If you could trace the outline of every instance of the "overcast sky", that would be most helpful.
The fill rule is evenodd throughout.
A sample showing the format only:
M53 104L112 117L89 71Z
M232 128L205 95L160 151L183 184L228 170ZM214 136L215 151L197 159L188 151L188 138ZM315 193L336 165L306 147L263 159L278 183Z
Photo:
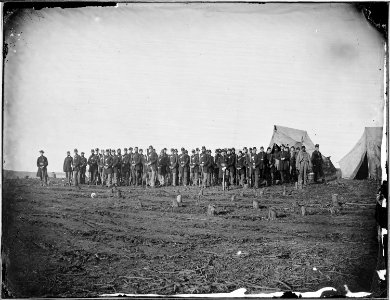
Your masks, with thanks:
M4 32L9 51L5 63L4 96L4 169L35 171L39 149L43 149L49 161L49 171L61 171L66 151L76 148L89 154L91 148L145 147L152 145L158 149L184 146L189 149L205 145L213 150L218 147L269 146L274 124L307 130L314 143L319 143L322 152L336 164L354 145L363 133L365 126L383 126L384 58L384 39L351 4L327 4L133 4L107 8L96 7L73 9L50 8L37 11L26 10L8 19Z

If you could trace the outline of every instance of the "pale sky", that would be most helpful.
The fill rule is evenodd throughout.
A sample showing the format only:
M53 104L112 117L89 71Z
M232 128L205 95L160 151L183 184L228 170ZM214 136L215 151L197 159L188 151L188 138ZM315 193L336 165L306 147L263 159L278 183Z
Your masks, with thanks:
M49 162L48 172L61 171L66 151L76 148L89 154L91 148L145 147L152 145L159 151L162 147L188 148L204 146L213 150L220 147L269 146L274 124L306 130L314 143L320 143L320 150L336 164L354 145L363 133L365 126L383 126L384 86L384 39L351 4L327 4L149 4L121 4L117 7L92 8L25 10L3 27L9 50L5 63L4 94L4 169L35 171L39 149L44 149Z

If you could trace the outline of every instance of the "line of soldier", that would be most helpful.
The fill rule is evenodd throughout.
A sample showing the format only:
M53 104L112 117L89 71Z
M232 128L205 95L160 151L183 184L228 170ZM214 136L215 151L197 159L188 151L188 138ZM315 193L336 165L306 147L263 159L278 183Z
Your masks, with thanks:
M268 147L266 151L261 146L258 154L256 147L250 148L245 147L236 154L234 148L228 149L216 149L214 157L206 147L193 149L191 157L185 148L181 148L181 154L177 154L179 150L171 148L168 156L166 148L162 149L159 156L151 145L143 155L143 149L133 148L124 148L123 155L120 149L108 149L104 150L92 149L88 160L84 155L84 151L79 155L75 148L73 158L68 150L63 169L66 174L67 184L72 185L72 177L75 187L87 183L85 174L88 166L88 184L105 185L110 186L148 185L152 187L168 185L177 186L197 185L204 187L220 185L224 179L226 185L233 185L248 186L257 188L261 185L271 185L278 183L297 182L306 185L309 170L313 168L315 183L320 176L324 182L324 174L322 168L323 163L322 156L319 150L319 144L315 145L316 149L310 157L304 146L295 148L283 145L279 146L275 144L272 148Z

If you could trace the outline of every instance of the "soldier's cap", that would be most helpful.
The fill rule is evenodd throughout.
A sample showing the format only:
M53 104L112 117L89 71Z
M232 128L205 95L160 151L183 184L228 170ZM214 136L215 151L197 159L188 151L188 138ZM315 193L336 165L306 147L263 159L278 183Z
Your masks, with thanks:
M74 152L78 152L78 150L76 149L74 149Z
M163 150L167 151L167 148L163 148Z
M67 154L70 154L70 151L67 151Z
M271 147L267 147L267 150L271 150Z
M110 150L113 152L116 152L116 150L114 149Z
M192 149L192 153L195 153L195 151L196 150Z
M226 150L229 152L232 150L229 148Z
M235 148L230 149L233 151L235 151Z
M129 147L128 150L133 150L133 147ZM135 148L137 148L136 146Z
M186 149L182 147L181 150L182 151Z
M99 148L95 148L95 151L99 151Z
M44 153L44 151L42 150L38 151L41 153Z
M185 150L185 153L188 153L188 150Z
M305 147L306 146L302 145L302 149L305 149Z
M198 148L196 148L196 151L200 151L200 149Z
M118 152L122 151L120 150L122 149L117 149Z
M221 152L226 152L226 149L222 149Z
M143 152L143 149L139 149L139 152Z
M84 152L81 152L81 154L84 154Z
M257 150L257 148L255 147L251 148L254 150Z
M153 149L153 146L151 145L150 144L149 149Z
M261 145L260 149L264 149L263 145L262 147Z
M94 152L94 149L91 149L91 152Z
M316 144L315 147L319 147L319 144Z
M242 151L240 150L237 152L240 154L242 154Z
M203 145L201 149L203 150L206 150L206 147L204 146Z
M244 147L243 150L247 150L247 147Z
M108 152L111 150L107 149L104 151Z
M170 149L172 153L175 149L173 148L172 148Z
M124 151L127 151L129 149L125 148L124 147Z
M289 148L293 148L296 149L294 148L296 147L292 146Z

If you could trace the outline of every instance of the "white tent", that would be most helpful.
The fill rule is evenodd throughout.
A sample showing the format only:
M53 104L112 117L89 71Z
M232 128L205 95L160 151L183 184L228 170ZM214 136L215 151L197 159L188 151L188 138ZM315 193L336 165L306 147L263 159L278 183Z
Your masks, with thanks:
M383 127L365 127L364 133L360 139L350 152L341 159L339 163L343 178L350 179L363 179L368 178L377 179L381 179L382 174L381 165L381 148Z

